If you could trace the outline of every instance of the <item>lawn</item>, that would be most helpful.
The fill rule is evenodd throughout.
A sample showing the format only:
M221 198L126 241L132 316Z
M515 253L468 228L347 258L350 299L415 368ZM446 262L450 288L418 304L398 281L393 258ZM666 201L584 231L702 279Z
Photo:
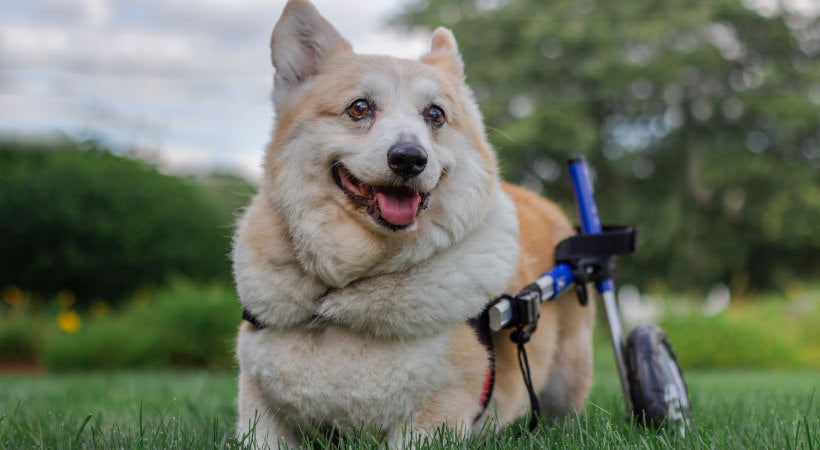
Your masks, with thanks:
M235 374L228 372L170 372L125 371L36 375L0 374L0 448L221 448L242 446L231 436L234 418ZM695 429L683 437L667 431L653 432L644 429L624 418L623 400L615 374L610 364L602 363L599 368L585 415L547 422L533 434L522 432L521 425L512 426L489 435L458 441L444 433L425 443L424 447L467 448L602 448L626 446L656 448L818 448L820 444L820 409L816 393L820 378L814 371L773 372L769 371L698 371L685 373L695 411ZM353 448L372 446L366 438L348 445ZM327 443L320 442L318 448L328 447Z
M236 378L231 373L124 371L35 375L0 375L0 448L190 448L224 448L230 437L235 408Z

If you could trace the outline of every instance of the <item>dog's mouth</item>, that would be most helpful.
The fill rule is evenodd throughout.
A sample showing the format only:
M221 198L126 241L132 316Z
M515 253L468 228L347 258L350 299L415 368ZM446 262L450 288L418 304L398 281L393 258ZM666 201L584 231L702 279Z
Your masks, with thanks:
M420 211L426 209L430 192L420 192L408 186L386 186L368 185L363 183L354 176L340 163L335 163L332 167L333 178L340 189L358 205L366 207L367 214L378 223L393 230L401 230L411 226Z

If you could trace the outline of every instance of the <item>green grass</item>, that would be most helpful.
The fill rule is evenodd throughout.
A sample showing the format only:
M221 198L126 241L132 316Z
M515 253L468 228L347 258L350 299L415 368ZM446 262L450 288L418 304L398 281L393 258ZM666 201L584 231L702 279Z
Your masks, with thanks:
M243 447L232 435L235 411L236 379L232 372L166 372L129 371L125 372L70 373L38 376L0 375L0 448L212 448ZM533 434L523 431L523 422L490 434L461 440L443 431L420 444L434 448L610 448L614 447L669 448L774 448L811 449L820 447L820 400L817 395L818 377L814 371L702 371L685 373L695 411L695 428L683 438L667 430L655 432L642 428L625 417L622 397L616 376L605 355L601 355L598 373L584 415L544 422ZM366 433L343 445L347 448L373 447L373 438ZM320 440L317 446L325 449L330 443Z
M191 448L222 448L231 441L237 378L231 373L134 371L108 373L104 372L27 376L5 375L0 378L3 388L0 392L0 447L5 448Z
M234 438L236 382L232 348L241 311L232 289L222 286L205 287L182 282L137 297L119 309L81 312L81 329L70 334L59 327L57 306L38 309L19 306L0 305L0 363L33 363L48 374L31 376L0 374L0 448L228 448L245 446ZM706 317L691 311L676 312L662 322L683 364L695 413L695 428L683 438L667 431L651 432L628 420L602 318L596 328L596 379L584 415L546 422L534 433L525 432L522 422L493 433L461 440L443 431L418 446L438 448L608 448L612 447L681 448L763 448L820 449L819 341L820 287L814 286L799 294L736 303L717 316ZM346 448L372 447L373 434L359 432ZM331 443L320 440L315 447L328 448Z

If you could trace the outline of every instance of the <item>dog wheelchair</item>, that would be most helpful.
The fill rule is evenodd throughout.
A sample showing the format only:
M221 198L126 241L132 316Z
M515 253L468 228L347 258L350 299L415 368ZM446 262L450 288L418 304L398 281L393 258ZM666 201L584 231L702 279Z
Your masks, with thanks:
M631 331L624 342L624 333L618 313L613 275L613 256L634 252L637 242L637 228L632 226L601 226L587 164L583 157L573 157L568 162L575 200L581 223L579 233L561 242L556 249L556 266L515 295L504 295L488 305L489 328L493 331L512 328L511 339L518 345L521 370L530 395L533 413L531 427L537 423L538 402L529 379L529 369L524 346L535 329L539 316L540 304L554 299L573 285L582 305L586 305L588 301L587 285L592 282L602 298L614 355L627 408L641 424L649 426L668 426L683 434L692 424L692 412L684 379L669 340L661 328L651 324L638 326Z

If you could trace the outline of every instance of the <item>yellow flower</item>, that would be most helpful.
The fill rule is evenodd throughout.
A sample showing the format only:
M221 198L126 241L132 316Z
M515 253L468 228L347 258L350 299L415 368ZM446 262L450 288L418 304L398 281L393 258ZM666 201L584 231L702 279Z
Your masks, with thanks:
M59 315L57 319L59 327L68 333L75 333L80 329L81 325L81 320L78 314L71 310L63 310Z

